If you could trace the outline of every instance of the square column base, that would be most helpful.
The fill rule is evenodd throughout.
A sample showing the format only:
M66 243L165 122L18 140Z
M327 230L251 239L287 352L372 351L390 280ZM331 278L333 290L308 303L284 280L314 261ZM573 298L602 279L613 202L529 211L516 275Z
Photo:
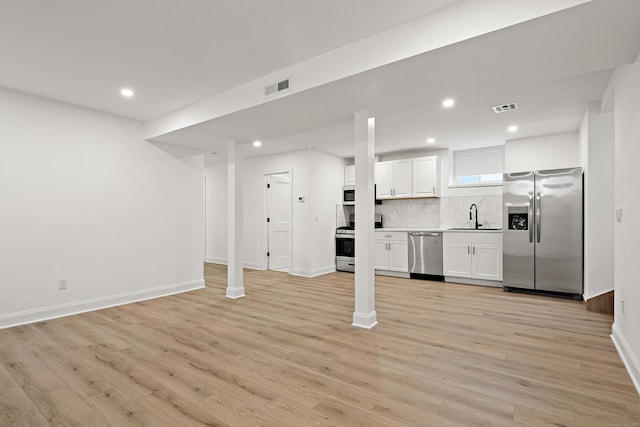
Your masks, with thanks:
M354 312L353 315L353 321L352 326L359 327L365 329L371 329L377 325L377 315L375 311L367 314Z
M226 290L226 298L235 299L237 299L245 296L244 289L245 288L229 288L229 286Z

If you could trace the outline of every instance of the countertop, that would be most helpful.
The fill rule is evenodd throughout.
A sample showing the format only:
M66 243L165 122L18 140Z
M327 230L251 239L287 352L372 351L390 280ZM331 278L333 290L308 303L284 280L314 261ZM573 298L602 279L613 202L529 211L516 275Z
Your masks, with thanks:
M450 232L459 233L463 232L480 233L502 233L502 229L496 230L486 230L481 228L476 230L477 229L458 229L454 230L450 229L434 228L388 228L378 228L374 230L377 232L439 232Z

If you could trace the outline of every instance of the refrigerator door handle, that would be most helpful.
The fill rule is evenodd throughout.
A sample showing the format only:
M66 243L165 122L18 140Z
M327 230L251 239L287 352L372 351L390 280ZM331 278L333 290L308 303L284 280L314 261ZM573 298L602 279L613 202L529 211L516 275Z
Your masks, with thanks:
M537 243L540 243L541 239L541 200L542 196L540 192L538 192L536 198L536 233L536 237Z
M534 231L533 230L534 226L533 219L533 195L529 193L528 214L528 220L529 238L529 242L533 244L533 235Z

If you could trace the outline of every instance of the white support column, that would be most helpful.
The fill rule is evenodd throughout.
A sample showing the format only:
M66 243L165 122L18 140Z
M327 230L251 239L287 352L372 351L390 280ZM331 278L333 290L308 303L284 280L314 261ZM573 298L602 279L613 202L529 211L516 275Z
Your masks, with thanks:
M353 326L369 329L373 328L377 323L375 308L374 244L374 204L375 200L374 187L375 133L375 119L371 111L367 110L355 113L355 154L356 176L355 227L355 310L353 314Z
M227 243L228 253L228 282L226 292L226 297L233 299L244 297L243 274L243 159L239 143L235 141L229 141L227 145L228 161L228 198L227 202L228 214L228 239Z

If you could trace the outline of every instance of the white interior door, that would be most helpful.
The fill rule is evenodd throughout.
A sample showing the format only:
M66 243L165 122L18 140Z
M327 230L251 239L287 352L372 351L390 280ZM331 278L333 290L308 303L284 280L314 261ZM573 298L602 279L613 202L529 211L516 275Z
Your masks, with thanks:
M272 174L267 176L268 232L268 268L272 270L284 271L288 272L290 261L290 227L291 205L290 178L289 173L280 173L278 174Z

